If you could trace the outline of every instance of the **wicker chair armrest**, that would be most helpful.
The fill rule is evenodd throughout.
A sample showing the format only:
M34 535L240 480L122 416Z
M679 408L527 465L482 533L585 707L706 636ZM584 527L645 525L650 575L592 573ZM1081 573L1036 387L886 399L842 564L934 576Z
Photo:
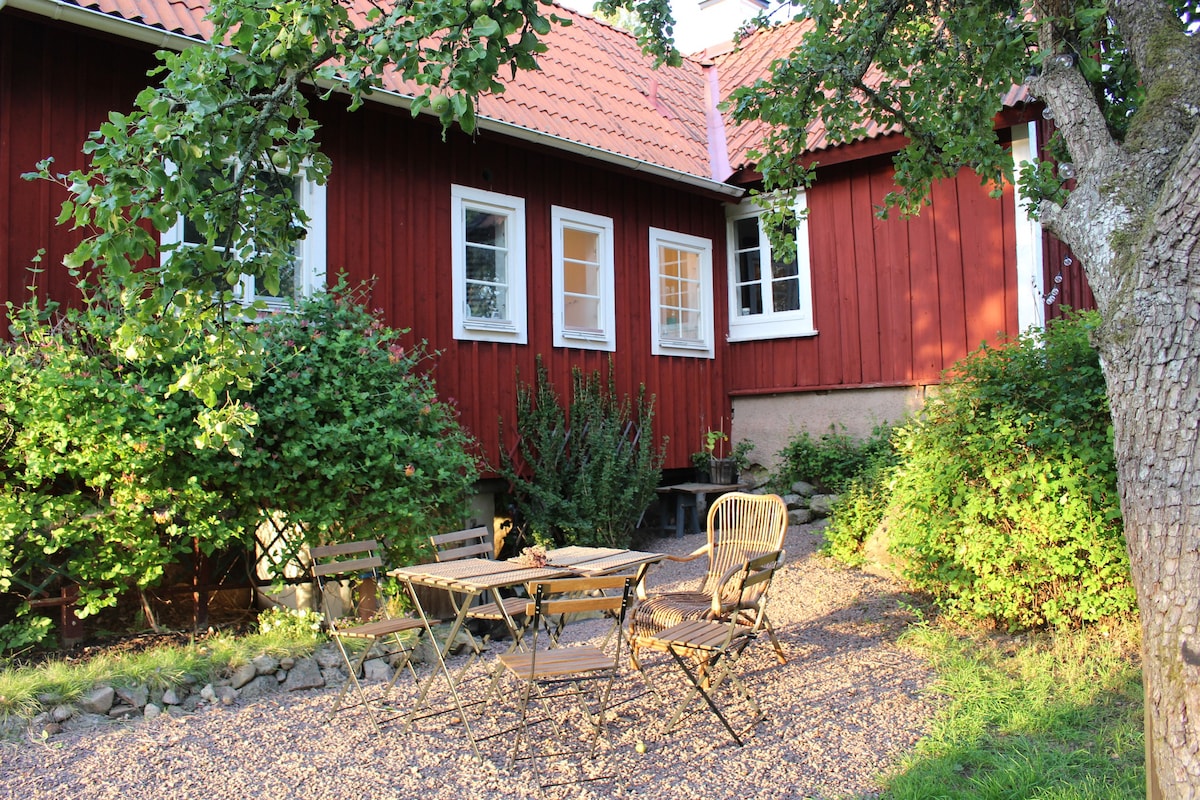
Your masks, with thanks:
M711 614L713 618L722 617L737 605L723 601L723 588L743 570L743 565L739 564L729 568L713 586Z
M686 562L694 560L697 558L710 552L710 546L706 544L691 553L684 556L667 555L665 559L676 562Z

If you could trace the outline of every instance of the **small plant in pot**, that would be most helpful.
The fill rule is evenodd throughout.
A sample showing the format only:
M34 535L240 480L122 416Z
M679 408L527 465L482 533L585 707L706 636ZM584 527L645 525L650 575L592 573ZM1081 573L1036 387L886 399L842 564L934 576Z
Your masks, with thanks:
M749 466L748 453L753 447L753 443L746 440L740 441L730 449L729 444L729 435L720 430L708 430L702 440L702 449L694 453L691 459L698 472L700 481L706 480L719 484L732 484L737 482L739 472Z

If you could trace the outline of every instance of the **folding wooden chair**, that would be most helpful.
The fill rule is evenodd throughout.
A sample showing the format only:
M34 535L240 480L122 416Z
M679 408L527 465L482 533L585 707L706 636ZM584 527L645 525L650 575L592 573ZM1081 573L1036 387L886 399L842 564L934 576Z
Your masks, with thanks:
M579 701L590 739L587 756L594 757L602 731L613 684L620 668L624 640L623 625L638 576L610 576L560 579L537 582L532 588L533 597L526 610L532 631L528 651L502 654L500 660L505 673L523 683L519 704L519 718L509 766L521 758L538 759L537 755L521 756L522 745L530 740L529 727L547 721L553 726L559 741L565 741L564 729L567 719L555 701L565 698ZM593 645L559 646L556 638L549 633L565 614L602 611L613 627L604 642L615 640L615 646L608 650ZM530 704L536 698L547 718L530 722ZM543 755L557 760L576 751L567 750ZM592 689L594 707L588 705L588 684ZM543 788L560 783L542 783Z
M401 662L396 665L392 680L385 689L385 696L404 667L417 679L411 661L413 653L425 628L421 620L408 618L390 618L385 603L379 601L377 590L383 566L375 539L342 544L311 547L312 575L318 587L329 633L341 653L349 676L326 718L327 722L340 710L351 685L356 689L360 702L344 708L363 707L377 734L382 731L375 710L358 678L364 663L373 652L377 655L402 654ZM407 644L401 634L409 634L413 640ZM381 645L386 649L381 654L375 645Z
M775 572L782 564L784 553L779 550L746 561L736 569L731 581L733 593L729 601L734 607L732 614L720 597L713 597L714 619L684 621L644 639L643 647L668 653L685 674L689 687L686 695L678 702L663 731L670 732L679 723L688 707L700 696L740 747L742 739L714 699L721 686L728 680L736 696L746 702L751 712L747 730L763 717L757 699L736 672L736 664L742 653L763 628L769 586ZM640 662L636 667L657 695L666 696L650 680ZM724 621L715 620L721 614Z
M468 558L494 559L494 545L492 533L487 527L480 527L452 532L429 537L438 563ZM518 622L524 619L528 599L523 597L507 597L474 605L467 610L466 619L503 623L515 641L519 641L522 629ZM451 591L450 596L456 615L460 608L461 598Z
M736 591L729 581L746 560L781 549L787 526L787 508L781 497L773 494L762 495L734 492L722 495L710 506L707 516L707 544L684 557L666 556L671 561L689 561L706 555L708 559L706 575L694 590L657 593L644 597L631 613L630 636L631 659L636 669L639 652L647 639L681 622L691 620L724 620L735 604L731 601ZM770 638L780 663L786 663L786 658L768 618L764 616L760 623Z

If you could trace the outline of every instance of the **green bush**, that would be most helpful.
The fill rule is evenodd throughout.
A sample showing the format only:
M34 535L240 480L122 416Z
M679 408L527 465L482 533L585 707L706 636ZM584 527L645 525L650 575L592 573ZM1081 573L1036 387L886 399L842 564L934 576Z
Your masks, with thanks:
M518 384L517 421L519 438L517 459L503 455L500 472L511 484L514 501L522 519L525 535L534 544L548 547L569 544L628 548L637 521L654 498L667 442L655 443L652 431L653 401L642 388L635 402L616 395L611 361L607 380L597 372L589 377L574 369L570 407L564 411L559 396L539 359L534 385Z
M21 647L44 633L42 619L28 613L25 598L70 583L79 585L82 617L114 604L123 592L159 584L167 569L198 548L205 554L254 547L254 532L265 520L297 533L295 544L372 536L384 539L396 564L414 557L424 536L459 515L477 474L474 442L458 425L453 407L438 400L423 347L401 345L402 332L385 328L343 286L304 303L294 312L258 321L262 351L248 354L254 384L228 397L241 423L234 448L213 447L196 422L204 407L190 393L171 390L179 365L199 358L200 348L178 348L169 359L134 359L111 349L115 328L128 323L118 304L106 305L101 298L54 321L34 305L10 310L14 340L0 346L0 606L16 611L0 632L0 646ZM211 336L239 337L241 322L211 332Z
M778 454L780 461L774 482L784 489L797 481L806 481L826 492L841 493L848 489L855 478L884 464L893 457L889 426L877 426L866 440L858 440L831 426L830 430L816 438L807 429L794 436Z
M401 332L384 326L343 283L332 291L304 301L295 313L275 315L259 326L265 350L263 373L247 398L259 419L237 465L241 492L253 498L263 517L278 527L304 530L303 541L311 542L374 537L384 542L389 564L413 563L427 536L459 521L477 475L476 442L459 426L454 405L439 400L429 369L434 359L420 344L404 346Z
M893 552L906 564L906 577L953 615L989 620L1012 630L1044 625L1070 627L1130 611L1135 604L1121 524L1108 406L1097 356L1087 339L1094 316L1080 315L1052 324L1042 336L1027 335L1000 347L984 347L963 361L926 408L921 421L897 432L896 441L901 461L893 476L886 517Z

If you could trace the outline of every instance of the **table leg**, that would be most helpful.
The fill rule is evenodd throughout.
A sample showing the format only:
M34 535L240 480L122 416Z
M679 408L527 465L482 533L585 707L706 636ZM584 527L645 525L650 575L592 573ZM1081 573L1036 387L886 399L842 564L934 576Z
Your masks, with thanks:
M466 712L458 692L455 678L451 673L444 659L462 626L468 609L475 596L465 598L461 606L444 645L439 646L433 633L430 621L424 610L411 582L405 581L407 589L427 634L437 656L441 672L446 680L463 726L475 755L482 763L483 759L468 721ZM406 731L411 730L419 713L425 706L428 693L438 674L434 670L425 680L420 688L418 696L410 713ZM472 646L477 656L480 650L472 638Z

